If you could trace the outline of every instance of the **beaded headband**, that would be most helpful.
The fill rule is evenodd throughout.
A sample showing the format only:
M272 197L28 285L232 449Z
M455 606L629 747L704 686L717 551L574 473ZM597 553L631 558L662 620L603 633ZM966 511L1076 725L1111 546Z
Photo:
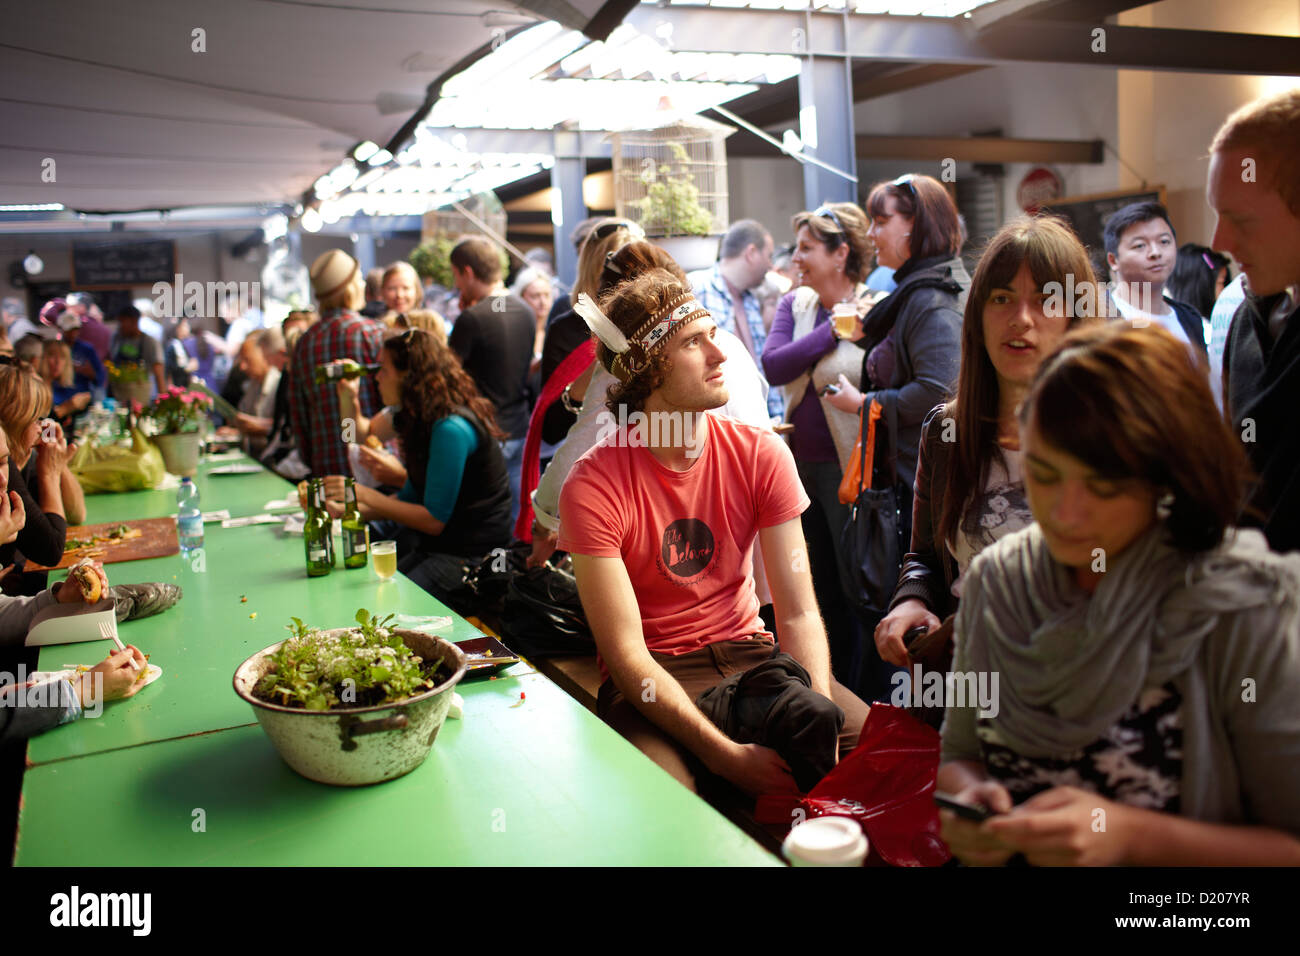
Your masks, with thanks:
M598 339L615 355L610 372L625 384L645 370L652 355L663 347L669 338L683 326L710 313L699 304L692 293L687 292L677 296L639 328L630 338L624 335L587 295L581 294L575 309Z

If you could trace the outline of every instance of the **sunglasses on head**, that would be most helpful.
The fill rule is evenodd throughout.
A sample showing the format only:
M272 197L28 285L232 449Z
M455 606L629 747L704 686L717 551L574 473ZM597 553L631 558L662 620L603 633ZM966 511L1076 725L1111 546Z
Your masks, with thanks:
M847 231L839 218L834 211L827 205L822 205L812 212L812 216L820 218L828 218L832 220L839 232L847 235Z
M625 230L638 239L643 239L645 235L639 224L629 221L619 220L605 223L595 229L593 233L594 240L602 240L620 230Z
M906 187L911 193L914 201L919 202L919 198L913 183L913 174L904 174L890 184L897 187Z

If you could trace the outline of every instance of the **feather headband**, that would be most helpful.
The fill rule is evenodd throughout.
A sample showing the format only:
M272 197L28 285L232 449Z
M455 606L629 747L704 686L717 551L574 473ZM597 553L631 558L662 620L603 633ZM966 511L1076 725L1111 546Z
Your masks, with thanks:
M625 383L644 371L653 352L661 348L676 330L695 319L709 315L689 291L676 297L644 324L629 340L585 293L579 295L575 310L588 327L615 357L610 370L619 380Z

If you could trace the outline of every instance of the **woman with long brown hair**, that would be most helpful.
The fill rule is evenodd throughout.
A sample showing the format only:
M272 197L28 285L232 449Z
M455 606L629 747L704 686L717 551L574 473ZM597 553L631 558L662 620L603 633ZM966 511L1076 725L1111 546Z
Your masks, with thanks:
M1003 227L989 243L977 267L966 303L962 328L960 373L955 398L931 411L922 428L913 498L911 552L906 556L890 610L874 631L877 648L884 661L904 667L911 662L902 637L916 626L934 629L955 610L961 575L982 547L1031 523L1019 462L1018 408L1042 359L1052 352L1069 329L1096 321L1095 294L1083 301L1065 302L1066 288L1082 293L1094 281L1087 252L1069 227L1056 218L1021 218Z
M937 787L993 814L978 824L942 811L943 835L955 855L969 864L997 865L1019 854L1031 865L1300 865L1300 585L1300 554L1273 554L1259 530L1232 528L1242 503L1247 464L1240 440L1218 412L1206 379L1181 342L1163 328L1106 323L1071 333L1041 365L1018 414L1026 490L1035 523L987 547L970 564L955 630L955 674L996 675L996 705L988 711L948 701Z
M360 485L355 489L362 518L391 519L405 528L398 536L399 570L435 596L444 599L462 583L464 565L510 543L510 492L500 440L504 435L496 423L493 405L480 393L454 353L437 336L416 328L384 340L376 379L384 405L399 408L392 420L405 457L408 478L394 497ZM331 513L340 517L345 486L343 476L326 477L326 491ZM359 379L341 381L338 390L351 392L354 408ZM363 441L368 433L368 421L359 418L357 439Z

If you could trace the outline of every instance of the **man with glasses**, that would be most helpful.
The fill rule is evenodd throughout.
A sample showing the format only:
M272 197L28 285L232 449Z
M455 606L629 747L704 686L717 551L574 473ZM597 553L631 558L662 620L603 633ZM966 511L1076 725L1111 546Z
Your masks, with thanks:
M723 237L719 261L712 268L691 272L687 277L700 304L710 312L718 326L738 336L757 365L760 361L767 331L763 322L761 304L754 293L773 266L774 243L771 235L758 221L747 219L734 222ZM780 391L769 389L767 399L769 414L778 419L783 418L784 404Z

